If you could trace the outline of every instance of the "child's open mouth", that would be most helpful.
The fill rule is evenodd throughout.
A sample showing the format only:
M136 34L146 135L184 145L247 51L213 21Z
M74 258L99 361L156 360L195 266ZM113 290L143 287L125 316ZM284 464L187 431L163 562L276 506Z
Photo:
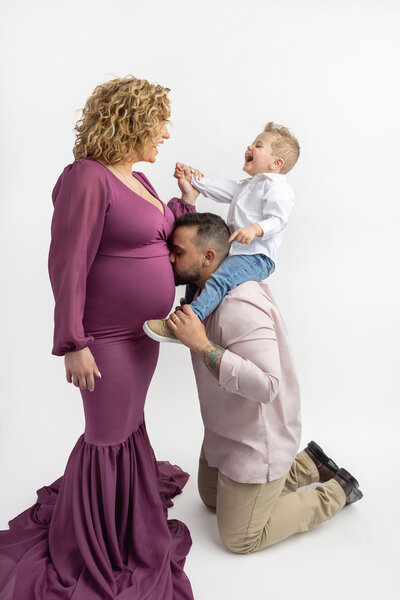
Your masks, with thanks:
M245 157L245 162L251 162L253 160L253 156L249 154L246 154Z

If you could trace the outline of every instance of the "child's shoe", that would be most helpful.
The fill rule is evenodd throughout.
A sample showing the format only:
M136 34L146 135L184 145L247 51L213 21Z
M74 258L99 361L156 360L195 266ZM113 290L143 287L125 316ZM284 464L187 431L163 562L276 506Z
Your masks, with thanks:
M169 342L181 344L180 340L178 339L170 329L167 324L167 319L157 319L155 320L150 320L146 321L143 325L143 330L148 336L156 341L161 342Z

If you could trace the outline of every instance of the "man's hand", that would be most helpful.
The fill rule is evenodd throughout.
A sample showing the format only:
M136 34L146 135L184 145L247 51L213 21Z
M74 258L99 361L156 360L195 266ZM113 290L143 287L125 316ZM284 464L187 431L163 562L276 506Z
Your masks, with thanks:
M169 316L167 323L171 330L181 342L192 350L200 353L209 343L204 326L200 320L188 304L183 304L181 309L177 310Z
M259 224L253 224L246 227L241 228L235 231L231 235L228 240L229 243L234 240L239 243L245 244L249 244L255 237L262 237L263 231Z
M207 337L204 326L189 305L184 303L183 297L180 301L182 307L176 307L175 312L171 314L167 321L169 327L179 340L186 346L200 354L204 363L209 370L218 380L219 378L221 359L225 349L211 341Z

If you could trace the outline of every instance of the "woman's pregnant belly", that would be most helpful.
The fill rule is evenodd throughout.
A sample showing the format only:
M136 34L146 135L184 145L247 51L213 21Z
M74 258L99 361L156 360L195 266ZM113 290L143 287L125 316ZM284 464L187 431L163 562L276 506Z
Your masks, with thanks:
M149 258L135 258L98 255L94 261L87 278L86 298L83 322L85 333L91 335L96 339L127 339L144 335L142 327L145 320L165 317L171 309L175 293L174 277L168 255Z

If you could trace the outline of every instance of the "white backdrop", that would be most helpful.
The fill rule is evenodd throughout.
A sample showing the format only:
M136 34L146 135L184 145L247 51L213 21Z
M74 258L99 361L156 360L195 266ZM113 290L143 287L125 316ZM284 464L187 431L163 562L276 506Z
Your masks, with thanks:
M64 166L72 161L73 127L96 83L130 73L172 88L172 138L161 148L156 165L139 164L165 201L177 193L172 170L177 159L194 165L211 177L241 178L244 148L270 119L293 129L301 144L301 158L289 177L297 199L282 246L280 264L269 282L289 328L303 396L303 444L313 438L359 479L365 498L319 529L252 556L240 557L226 553L218 539L215 518L201 506L196 493L196 464L202 429L189 356L186 348L163 346L148 398L146 414L149 434L158 457L181 465L193 475L170 515L189 524L194 542L186 566L197 600L257 598L318 598L324 588L324 597L395 598L399 583L396 537L400 532L396 499L399 493L397 429L400 416L397 380L399 305L398 259L399 197L397 176L400 132L398 83L400 7L396 0L313 0L181 1L84 0L61 3L48 0L2 0L1 7L0 186L1 194L1 383L0 478L2 489L0 528L7 528L7 521L35 501L35 490L60 476L73 445L84 428L79 391L65 382L63 359L51 356L53 300L47 273L47 259L52 211L51 190ZM225 207L200 198L198 208L226 216Z

